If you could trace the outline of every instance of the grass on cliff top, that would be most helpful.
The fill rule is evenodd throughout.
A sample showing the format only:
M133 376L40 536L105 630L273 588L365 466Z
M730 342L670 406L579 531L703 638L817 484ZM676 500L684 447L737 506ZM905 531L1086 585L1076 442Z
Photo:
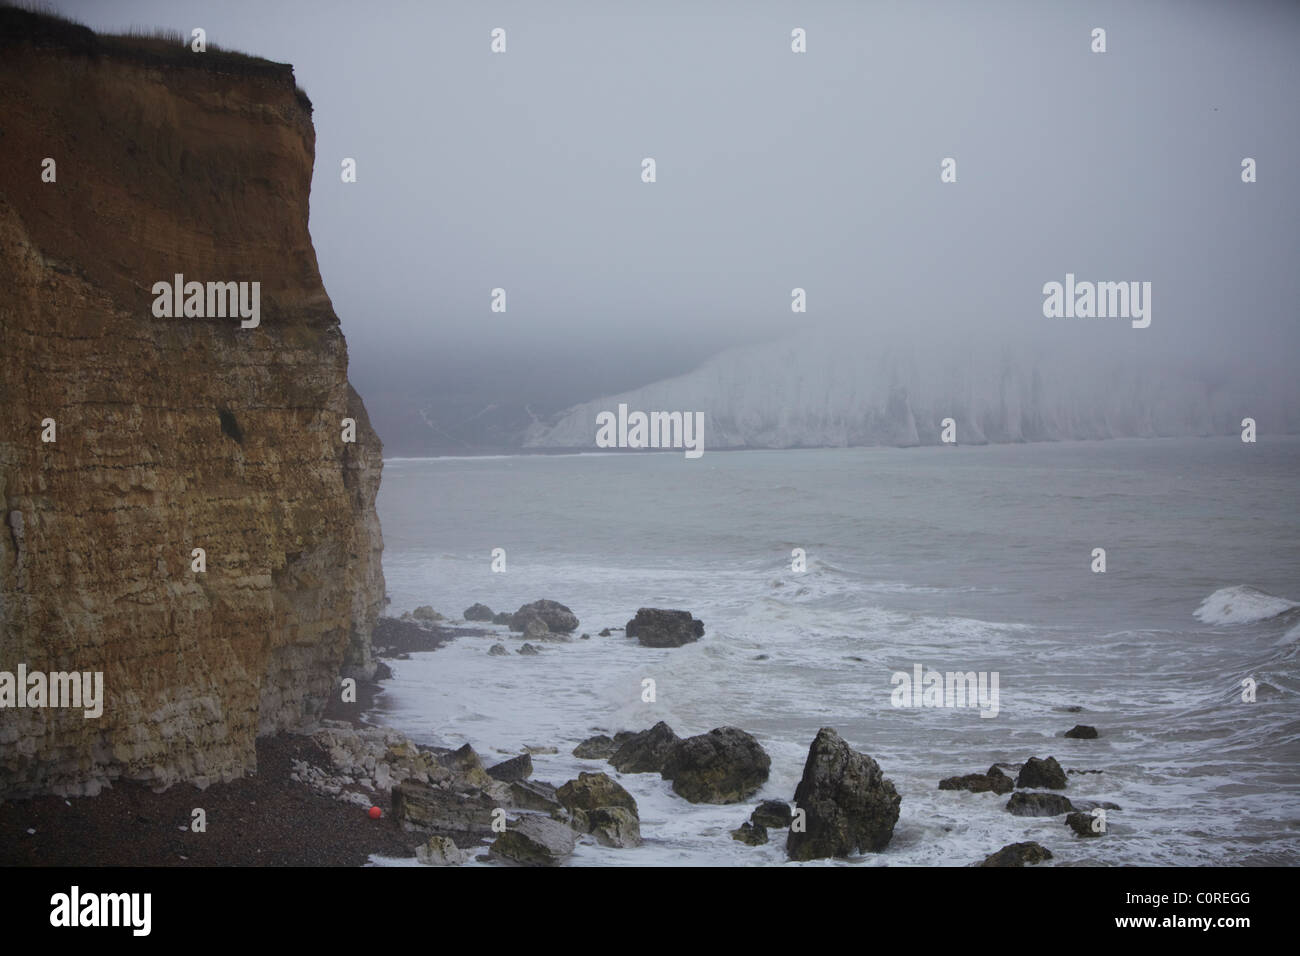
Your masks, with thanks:
M64 50L76 55L113 57L146 66L200 69L211 72L272 79L292 84L299 102L309 113L313 107L305 92L294 82L292 66L220 47L208 41L204 53L194 52L190 46L190 37L176 30L152 29L133 27L123 34L98 34L89 28L55 12L46 4L31 0L24 2L0 0L0 48L25 44L39 48Z

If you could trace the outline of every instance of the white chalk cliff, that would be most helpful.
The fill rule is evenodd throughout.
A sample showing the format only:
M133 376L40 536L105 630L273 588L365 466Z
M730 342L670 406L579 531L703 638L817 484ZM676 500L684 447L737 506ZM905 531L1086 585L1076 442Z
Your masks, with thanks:
M690 373L574 406L547 422L534 424L525 435L525 448L594 448L598 414L624 403L638 411L704 411L704 448L772 448L939 444L943 419L954 419L958 443L1219 435L1238 434L1243 417L1255 417L1261 432L1294 433L1300 430L1300 403L1293 382L1281 389L1259 377L1198 369L1178 369L1176 359L1159 363L1130 354L1096 353L1086 357L1067 348L928 345L918 342L885 345L854 334L809 333L778 341L733 348L717 354Z

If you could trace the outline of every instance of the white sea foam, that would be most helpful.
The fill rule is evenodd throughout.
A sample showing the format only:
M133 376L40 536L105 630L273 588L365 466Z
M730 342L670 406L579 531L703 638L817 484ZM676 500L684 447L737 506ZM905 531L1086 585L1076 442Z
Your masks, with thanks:
M1218 590L1205 599L1195 613L1195 617L1203 623L1214 625L1234 625L1255 623L1273 618L1299 607L1300 603L1272 595L1248 586L1234 586Z

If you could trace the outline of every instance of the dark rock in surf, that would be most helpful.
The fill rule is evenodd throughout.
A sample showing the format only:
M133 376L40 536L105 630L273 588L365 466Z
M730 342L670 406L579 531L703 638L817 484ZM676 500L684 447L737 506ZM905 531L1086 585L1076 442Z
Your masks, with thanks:
M1050 793L1018 791L1012 795L1005 809L1014 815L1021 816L1054 816L1071 812L1076 809L1069 799L1061 795Z
M1031 841L1008 845L992 854L979 864L980 867L1019 867L1036 864L1052 858L1052 853L1036 842Z
M476 603L463 612L463 618L467 621L492 621L494 616L490 608L480 603Z
M524 632L529 621L534 619L542 621L549 631L559 634L566 634L577 629L579 621L569 608L555 601L542 599L522 606L511 618L509 625L511 630Z
M660 721L648 730L637 733L626 739L608 760L618 771L626 773L661 772L672 751L681 740L665 722Z
M1043 759L1031 757L1021 769L1016 781L1016 788L1066 789L1068 782L1066 774L1054 757Z
M1074 739L1096 739L1099 735L1096 728L1088 725L1077 725L1070 730L1064 733L1064 737Z
M822 728L812 743L800 782L795 793L795 806L806 813L805 828L800 832L790 830L786 846L788 856L795 861L847 856L860 851L878 852L888 845L898 818L901 799L892 782L885 778L877 762L869 756L855 751L831 728Z
M770 757L752 735L736 727L723 727L680 741L670 752L661 771L664 778L672 780L674 791L692 803L734 803L742 801L757 791L769 779Z
M991 792L997 794L1010 793L1014 788L1013 780L994 765L984 774L970 774L945 778L939 782L938 790L967 790L974 793Z
M642 646L660 648L678 647L697 640L704 634L704 625L687 611L646 608L639 608L635 618L629 621L625 628L626 636L636 637Z

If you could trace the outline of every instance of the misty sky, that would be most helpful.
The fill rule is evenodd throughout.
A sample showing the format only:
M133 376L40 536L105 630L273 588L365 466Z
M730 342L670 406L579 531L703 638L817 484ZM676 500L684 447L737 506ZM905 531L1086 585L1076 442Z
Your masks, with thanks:
M97 29L205 27L210 42L289 63L315 105L317 152L310 225L326 288L342 321L362 396L388 378L458 368L563 380L577 401L684 370L718 349L829 322L870 336L908 330L927 340L962 335L1012 342L1046 338L1063 349L1142 350L1199 364L1237 353L1292 362L1300 344L1300 170L1300 4L1288 2L812 2L342 2L239 0L57 0L50 6ZM1070 272L1082 279L1152 281L1153 324L1140 332L1121 321L1044 319L1041 286ZM809 315L790 313L790 288L808 289ZM491 28L507 29L508 53L489 53ZM340 183L340 159L357 158L358 183ZM508 313L489 312L489 291L507 288ZM957 159L958 183L940 184L939 162ZM1090 53L1091 28L1106 28L1108 53ZM789 51L794 26L808 30L808 53ZM641 159L657 159L658 183L641 183ZM1241 183L1240 161L1256 158L1259 182Z

